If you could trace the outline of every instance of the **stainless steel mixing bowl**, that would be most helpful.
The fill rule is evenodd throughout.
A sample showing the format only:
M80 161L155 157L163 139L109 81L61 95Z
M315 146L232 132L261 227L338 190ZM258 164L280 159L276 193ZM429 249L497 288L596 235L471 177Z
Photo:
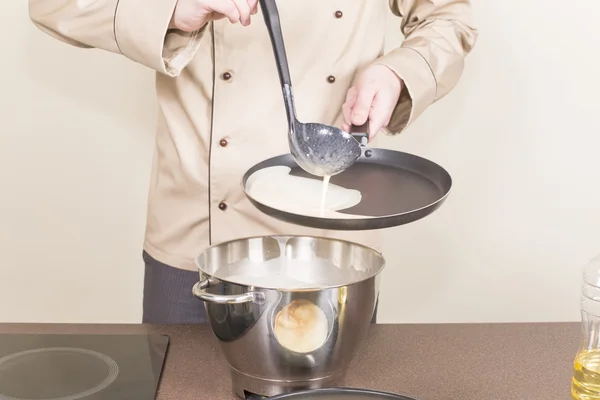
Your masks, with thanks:
M379 285L379 274L384 266L384 259L380 253L362 245L340 240L301 236L266 236L235 240L210 247L196 259L201 279L193 288L194 295L204 301L211 328L218 339L230 368L233 390L240 398L250 395L272 396L299 390L327 387L341 384L348 367L367 331L375 308ZM290 349L298 343L285 342L277 333L282 330L277 314L292 302L307 304L321 316L320 330L308 331L309 321L296 320L293 329L304 329L304 340L315 341L310 335L320 335L322 341L308 350ZM273 287L265 277L261 278L266 284L258 286L254 276L264 262L282 257L294 261L292 275L301 277L309 283L298 289Z

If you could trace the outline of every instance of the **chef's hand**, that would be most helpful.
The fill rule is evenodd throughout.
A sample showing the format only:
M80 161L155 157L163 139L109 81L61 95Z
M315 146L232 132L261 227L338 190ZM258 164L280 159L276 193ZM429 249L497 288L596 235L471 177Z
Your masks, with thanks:
M353 87L348 90L346 100L342 108L345 122L342 126L343 131L349 132L351 124L359 126L369 121L369 141L373 138L381 128L386 127L389 123L393 112L399 99L403 83L401 79L390 69L386 66L377 64L369 67L361 73Z
M175 10L170 23L169 28L176 29L187 32L192 32L198 30L208 22L226 18L233 24L240 22L244 27L250 24L251 16L256 14L258 10L258 0L178 0Z

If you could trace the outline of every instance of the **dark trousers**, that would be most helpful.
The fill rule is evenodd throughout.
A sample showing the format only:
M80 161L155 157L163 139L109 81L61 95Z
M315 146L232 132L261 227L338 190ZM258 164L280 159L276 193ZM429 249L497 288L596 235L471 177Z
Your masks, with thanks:
M168 266L152 258L148 253L144 252L143 257L145 265L145 270L143 300L143 323L154 324L190 324L207 323L207 318L204 306L202 301L193 296L191 287L199 281L199 273L194 271L187 271ZM372 323L375 323L378 305L378 300L373 315Z

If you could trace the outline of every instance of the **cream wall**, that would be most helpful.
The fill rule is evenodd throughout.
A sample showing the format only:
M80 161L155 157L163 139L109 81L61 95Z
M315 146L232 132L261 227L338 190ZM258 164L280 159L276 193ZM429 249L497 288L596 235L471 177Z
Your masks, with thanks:
M595 26L600 4L593 0L571 0L570 9L560 0L475 0L480 41L468 61L464 77L452 94L432 107L404 136L386 140L381 144L424 156L443 164L454 177L455 186L445 206L427 219L387 232L385 254L389 263L383 282L380 317L383 322L546 321L578 319L579 267L600 249L600 137L597 127L600 75L596 70L600 40ZM141 314L142 269L141 252L155 110L151 72L113 54L75 49L53 40L34 28L28 18L26 0L2 2L0 9L2 62L1 72L0 195L0 321L85 322L139 322ZM390 43L399 42L399 36L391 26Z

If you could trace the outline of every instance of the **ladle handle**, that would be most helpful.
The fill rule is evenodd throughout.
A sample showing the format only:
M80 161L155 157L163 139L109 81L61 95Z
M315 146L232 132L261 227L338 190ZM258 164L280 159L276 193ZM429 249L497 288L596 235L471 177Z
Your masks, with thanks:
M275 0L259 0L259 2L271 40L282 87L285 85L291 86L291 78L289 69L287 59L283 37L278 10Z

